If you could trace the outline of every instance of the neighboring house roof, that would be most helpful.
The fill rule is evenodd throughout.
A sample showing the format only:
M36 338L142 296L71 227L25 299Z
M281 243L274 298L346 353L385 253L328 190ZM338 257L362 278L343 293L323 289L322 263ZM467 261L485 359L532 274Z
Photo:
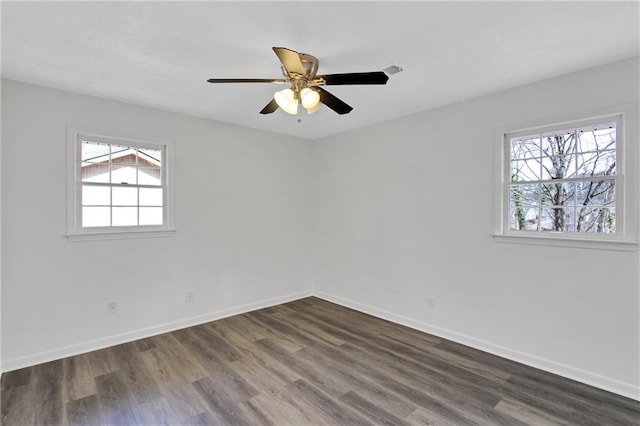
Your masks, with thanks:
M116 182L120 181L125 182L131 179L113 178L115 173L127 173L125 169L137 168L139 173L144 174L146 178L150 178L159 182L161 178L160 174L161 170L160 166L162 162L142 151L129 148L112 153L110 158L108 154L85 159L81 168L81 175L82 181L105 182L111 181L108 177L99 178L104 175L112 174L111 180ZM109 166L110 162L111 158L111 167ZM137 164L136 161L136 153L137 155Z
M154 150L139 150L132 148L127 148L112 152L111 155L112 160L130 156L134 158L133 164L135 164L135 156L137 150L138 157L159 167L161 164L160 158L156 158L148 153L151 151L156 151ZM82 161L95 163L108 162L109 158L109 154L103 154L91 158L87 158ZM161 151L157 151L158 153Z

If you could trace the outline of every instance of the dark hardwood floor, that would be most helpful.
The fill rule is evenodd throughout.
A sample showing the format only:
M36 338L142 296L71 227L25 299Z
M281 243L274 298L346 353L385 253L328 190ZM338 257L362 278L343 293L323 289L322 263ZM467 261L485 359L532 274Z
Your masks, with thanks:
M576 382L326 302L314 297L289 303L89 353L6 373L2 377L1 421L3 425L84 424L91 425L235 424L296 425L416 424L461 425L475 424L538 425L557 424L640 425L640 403Z

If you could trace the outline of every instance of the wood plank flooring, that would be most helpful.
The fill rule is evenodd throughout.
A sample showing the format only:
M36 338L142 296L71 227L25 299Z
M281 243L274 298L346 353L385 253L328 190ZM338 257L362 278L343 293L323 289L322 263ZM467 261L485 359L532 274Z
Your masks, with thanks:
M6 373L2 377L1 424L6 425L137 425L326 425L357 425L372 424L395 425L523 425L636 425L640 424L640 403L591 387L314 298L301 300L89 353Z

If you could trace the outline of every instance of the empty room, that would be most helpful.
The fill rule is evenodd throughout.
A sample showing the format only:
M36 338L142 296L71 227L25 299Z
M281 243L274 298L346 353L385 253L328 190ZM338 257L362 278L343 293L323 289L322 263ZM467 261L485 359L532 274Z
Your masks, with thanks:
M640 425L640 125L640 1L471 1L41 2L1 1L0 270L0 425Z

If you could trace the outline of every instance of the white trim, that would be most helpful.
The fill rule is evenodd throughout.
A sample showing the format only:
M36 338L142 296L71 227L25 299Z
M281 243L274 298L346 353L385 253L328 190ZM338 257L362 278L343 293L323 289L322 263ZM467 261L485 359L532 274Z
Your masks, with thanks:
M163 324L130 331L119 334L54 349L19 358L3 360L1 371L6 372L59 359L105 348L189 327L252 311L285 303L311 296L311 290L287 295L271 298L234 307L208 313Z
M67 234L66 236L69 242L90 241L124 239L155 238L172 237L176 234L174 229L167 230L156 230L144 231L140 230L121 232L114 231L108 232L104 232L73 234Z
M593 249L617 251L637 251L639 246L638 242L633 242L616 240L580 238L556 237L545 234L539 235L494 234L493 237L495 241L502 243L509 243L535 245L566 247L586 249Z
M67 232L65 236L71 241L82 241L116 239L163 237L175 235L174 210L173 153L173 145L172 140L163 138L134 135L122 135L121 132L95 129L89 129L73 126L67 126ZM162 165L163 183L163 225L159 226L114 227L96 228L81 228L80 223L80 207L79 203L81 187L78 183L79 179L78 161L79 149L78 136L85 136L90 139L94 138L105 143L120 145L131 145L142 148L157 149L162 147L163 153Z
M494 241L502 243L513 243L599 249L603 250L634 251L638 249L638 217L637 213L638 199L638 151L639 136L638 127L638 103L631 103L622 105L608 106L580 113L574 113L553 119L541 120L523 125L497 129L495 134L494 215ZM524 135L534 132L543 132L550 129L566 127L579 127L591 122L602 120L610 120L617 116L622 116L619 120L617 149L618 155L618 165L616 179L616 191L617 235L582 235L578 233L546 233L529 231L525 232L509 231L507 220L508 185L505 185L505 174L509 160L505 154L505 135Z
M610 378L591 372L531 354L496 344L461 333L420 321L401 315L320 291L314 291L314 296L339 305L346 307L423 332L490 353L494 355L514 361L577 381L636 400L640 401L640 386Z

